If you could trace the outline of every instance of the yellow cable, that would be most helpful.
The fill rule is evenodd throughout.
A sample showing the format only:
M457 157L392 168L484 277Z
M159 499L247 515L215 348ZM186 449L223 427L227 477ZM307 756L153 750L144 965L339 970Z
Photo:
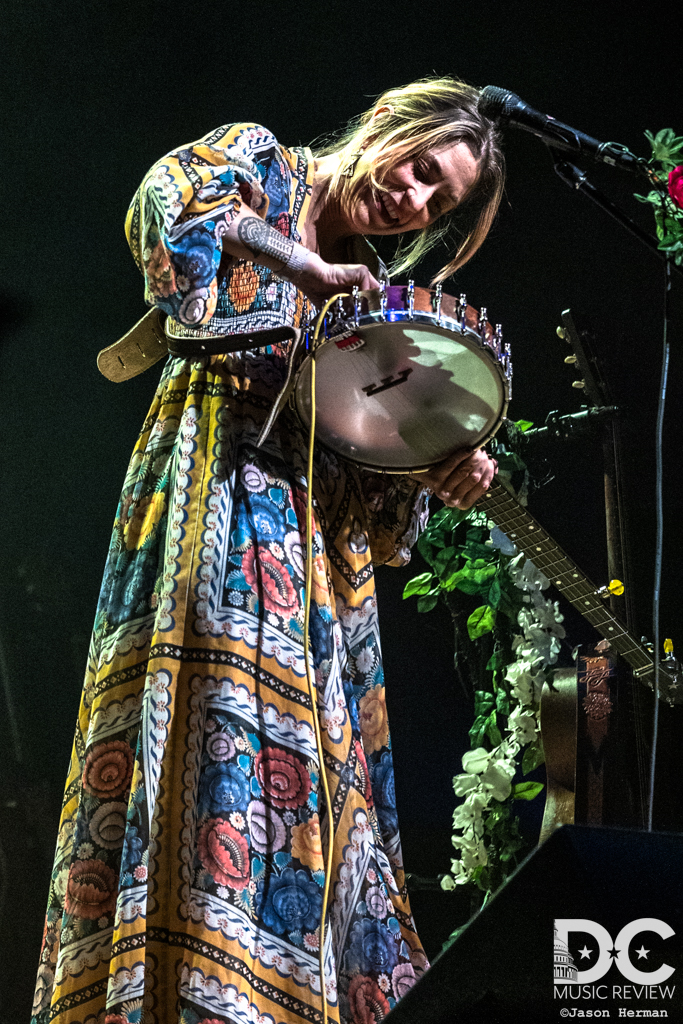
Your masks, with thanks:
M320 769L320 777L324 792L328 821L328 846L322 907L319 930L319 973L320 977L323 1024L328 1022L324 961L325 925L332 869L334 830L331 798L325 768L323 742L318 718L317 695L309 657L309 632L313 561L313 534L312 527L313 505L313 468L316 401L315 390L316 350L320 331L328 311L339 298L347 297L347 293L340 293L327 301L319 315L314 333L311 355L310 404L311 405L307 469L306 536L306 569L304 619L304 656Z

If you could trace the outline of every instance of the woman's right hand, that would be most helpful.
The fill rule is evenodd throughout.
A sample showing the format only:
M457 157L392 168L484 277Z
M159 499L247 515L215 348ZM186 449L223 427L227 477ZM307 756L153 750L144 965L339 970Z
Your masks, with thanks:
M290 276L286 270L280 271L281 276L285 276L295 284L311 301L319 310L327 299L340 292L351 292L353 286L358 286L359 290L378 289L380 284L364 264L328 264L316 253L311 251L302 270Z

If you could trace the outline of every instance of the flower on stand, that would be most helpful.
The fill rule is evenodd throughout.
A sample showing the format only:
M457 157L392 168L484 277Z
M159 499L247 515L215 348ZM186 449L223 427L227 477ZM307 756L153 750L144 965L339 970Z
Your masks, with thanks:
M475 789L480 785L480 777L475 774L461 774L454 777L453 782L454 789L457 796L463 796Z
M508 571L515 585L521 590L528 593L545 589L549 586L550 582L544 574L528 559L521 553L508 565Z
M453 815L453 844L458 854L440 884L446 891L470 882L489 894L503 882L523 842L511 807L515 799L531 799L544 787L536 782L514 783L518 767L526 774L543 762L539 730L539 699L551 665L556 662L564 632L559 606L543 596L551 581L484 512L475 510L465 513L445 509L435 515L417 544L431 570L413 579L405 586L404 597L418 596L418 611L430 611L441 598L454 616L461 613L455 590L477 599L477 605L466 620L467 635L472 643L493 632L492 653L484 663L493 676L475 680L474 720L470 733L473 748L462 756L462 771L453 778L454 791L461 800ZM495 455L515 471L525 469L519 457L498 447ZM521 430L532 425L522 421Z
M683 166L677 166L669 172L668 181L668 191L671 199L678 208L683 209Z
M520 707L516 707L511 713L508 720L508 728L520 745L526 745L536 739L537 731L537 714L524 710Z
M494 799L500 802L504 801L510 796L512 787L512 779L515 773L515 765L501 759L490 765L481 777L481 783Z
M676 136L672 128L662 130L655 135L646 131L645 134L651 146L652 152L647 171L652 190L646 195L635 194L635 198L652 205L655 218L656 230L659 241L659 249L669 255L677 265L683 264L683 136Z
M488 799L485 793L479 792L475 792L469 794L463 804L456 808L453 817L453 822L456 827L471 831L471 835L479 835L483 834L482 809L488 805Z
M491 755L489 751L482 747L468 751L464 754L462 760L463 768L465 772L477 774L485 771L489 764Z
M453 783L456 795L465 798L453 813L454 831L452 841L459 853L451 862L451 872L442 879L441 885L446 891L475 880L490 862L495 841L492 837L499 809L514 796L513 781L522 752L539 741L539 703L547 668L557 660L561 639L565 634L558 605L544 598L542 591L549 586L549 580L530 560L521 553L508 562L505 569L516 589L522 592L524 604L518 614L517 623L522 632L513 636L511 644L513 660L503 668L503 677L509 697L506 736L491 751L480 745L464 754L462 759L463 773L455 776ZM497 536L495 547L503 551L505 546Z

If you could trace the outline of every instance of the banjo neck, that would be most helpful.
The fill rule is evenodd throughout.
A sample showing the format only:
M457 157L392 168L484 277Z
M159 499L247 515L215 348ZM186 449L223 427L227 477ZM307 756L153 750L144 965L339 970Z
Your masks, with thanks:
M650 688L654 687L654 658L648 649L631 635L622 620L611 611L599 588L583 573L532 515L524 509L503 485L495 481L485 496L484 508L489 517L546 576L557 589L609 643L611 650L622 656L632 668L634 676ZM671 704L683 702L683 686L661 666L659 683L661 697Z

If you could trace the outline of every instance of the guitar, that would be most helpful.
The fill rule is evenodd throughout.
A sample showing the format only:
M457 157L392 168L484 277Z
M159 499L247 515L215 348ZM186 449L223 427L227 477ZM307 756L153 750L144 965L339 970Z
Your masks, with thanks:
M480 505L495 523L513 542L548 578L557 589L609 643L611 650L623 657L633 670L633 676L649 688L654 689L655 662L653 654L630 634L622 620L612 612L598 587L583 573L554 540L499 482L494 482ZM676 670L671 670L665 665L660 665L659 678L659 697L672 705L683 702L683 689Z

